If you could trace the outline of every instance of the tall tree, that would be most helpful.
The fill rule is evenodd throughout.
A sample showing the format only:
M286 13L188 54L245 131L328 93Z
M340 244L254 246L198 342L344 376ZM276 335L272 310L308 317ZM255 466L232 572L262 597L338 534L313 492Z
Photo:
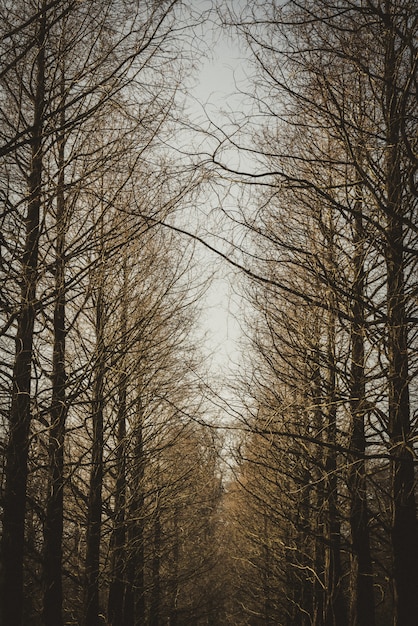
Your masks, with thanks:
M369 513L367 501L367 476L365 456L366 450L366 437L365 428L366 404L365 339L365 326L366 322L364 301L365 297L365 238L363 222L363 203L361 191L356 188L355 211L352 219L353 225L353 273L352 296L350 393L351 429L349 445L351 455L348 470L348 486L350 494L350 520L352 547L351 570L351 589L350 624L368 624L373 625L375 621L372 562L369 529Z
M34 476L30 503L44 529L43 568L43 615L46 623L62 624L63 527L66 513L65 496L68 474L64 451L67 444L66 419L73 423L75 406L90 373L88 356L84 360L77 332L91 292L88 280L96 260L93 234L97 225L89 210L97 190L96 180L112 169L117 173L117 189L106 196L107 209L115 203L124 187L139 188L131 183L135 169L144 168L144 154L162 131L173 103L179 79L173 72L164 83L154 64L165 58L182 65L177 47L185 27L174 2L135 4L114 0L85 4L61 2L0 3L2 22L2 50L8 55L1 69L2 108L0 131L2 138L2 195L7 209L2 219L2 272L5 278L5 299L2 303L2 354L5 364L3 393L11 409L6 411L8 446L4 506L3 571L10 571L2 586L5 621L22 622L25 509L29 462L37 475L46 460L42 448L47 428L48 450L48 494L43 493ZM154 159L167 175L160 178L155 170L141 193L154 197L146 214L154 220L179 201L180 182L164 208L157 200L160 188L171 186L165 159ZM132 210L124 240L147 229L142 218ZM122 246L122 239L109 234L108 246L114 255ZM11 357L10 336L15 330L16 354ZM18 285L21 289L20 303L15 290ZM9 390L8 371L14 387ZM104 132L108 142L102 151ZM151 180L156 184L150 194ZM140 102L141 116L136 113Z
M56 297L54 305L53 332L54 334L52 364L51 419L49 435L49 455L50 473L47 505L44 530L44 582L45 588L43 606L45 626L59 626L63 623L62 610L63 595L62 586L62 551L63 529L64 487L64 445L67 408L66 393L66 353L65 349L66 333L66 320L65 251L66 229L68 220L65 195L65 136L61 133L58 139L58 171L55 226L56 230L55 261L55 281ZM61 128L65 127L64 84L64 73L62 72L61 92L63 99L60 124Z
M104 414L106 361L108 355L106 350L105 327L108 314L106 310L105 285L104 277L107 269L107 255L102 216L99 221L97 237L99 241L98 248L100 258L97 269L96 275L93 280L95 286L93 294L94 310L95 350L93 360L93 385L91 402L92 420L92 435L91 468L88 496L86 539L85 584L85 594L83 620L84 626L99 626L100 622L99 590L100 584L100 552L102 525L103 455L104 447Z
M413 448L409 388L415 388L416 370L410 367L414 333L414 301L417 231L413 213L416 202L408 180L415 163L410 149L416 118L416 54L409 44L416 36L417 23L410 2L402 0L334 5L326 0L318 2L256 4L247 7L234 23L246 39L257 69L254 92L255 102L267 121L257 143L240 143L236 135L230 145L244 150L259 160L254 174L242 172L245 182L258 182L266 191L255 218L247 212L242 222L261 240L279 247L278 263L290 268L304 265L308 274L312 266L326 293L333 293L336 314L343 341L343 351L330 360L344 393L334 407L348 438L339 441L349 447L343 449L351 498L351 543L356 571L351 600L351 623L374 623L374 607L367 500L368 484L366 472L372 463L368 442L376 442L383 457L388 446L391 470L391 548L393 556L392 580L395 588L394 623L410 623L416 610L412 586L416 584L416 511L413 483ZM284 219L275 230L269 227L273 221L263 222L264 208L270 203L281 217L288 194L295 199L285 219L293 219L296 232L308 232L302 220L294 216L295 206L305 214L310 205L318 215L330 209L339 224L336 241L339 253L335 270L329 271L324 250L312 254L307 243L290 236ZM283 273L272 280L267 270L252 271L262 282L274 284L285 297L297 294L310 305L325 309L326 303ZM225 170L232 169L221 158L226 139L214 158ZM348 408L351 422L346 432L342 414ZM267 251L265 268L271 267L272 259ZM347 244L355 257L348 259L345 252ZM324 233L326 222L315 217ZM292 127L292 144L285 138ZM346 352L351 341L351 353Z
M43 147L45 96L45 54L47 34L47 25L46 2L43 2L41 11L37 17L35 27L35 42L33 65L32 94L32 119L30 135L30 159L28 177L27 211L25 218L25 238L22 257L22 271L20 309L18 315L15 342L16 348L13 368L11 402L9 421L9 437L6 454L5 484L2 547L3 569L8 574L4 577L2 595L3 621L13 626L20 626L22 622L23 602L23 573L24 531L29 443L31 416L31 389L33 337L36 313L36 290L38 279L38 257L42 196L43 162Z
M405 248L412 246L407 231L413 208L409 194L405 194L404 189L408 174L402 161L405 149L401 131L402 114L405 110L404 101L410 98L410 80L417 75L416 58L411 68L408 49L405 59L405 42L399 37L398 32L405 34L405 27L409 22L409 5L385 1L382 6L375 7L375 12L380 17L383 28L381 39L384 59L382 89L386 155L383 169L385 184L385 198L383 210L386 219L385 232L385 252L387 279L388 367L388 431L391 445L392 499L392 537L395 601L395 613L394 624L413 624L418 607L416 592L418 581L418 542L413 451L411 440L410 384L408 328L408 295L405 284L408 270Z

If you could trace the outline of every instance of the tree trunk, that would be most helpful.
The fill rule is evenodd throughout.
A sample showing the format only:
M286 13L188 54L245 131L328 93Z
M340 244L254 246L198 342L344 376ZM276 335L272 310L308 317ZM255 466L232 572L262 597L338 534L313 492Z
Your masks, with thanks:
M26 497L28 465L29 442L31 419L31 383L33 339L36 310L36 291L37 283L40 216L42 200L41 192L43 160L42 153L42 141L45 87L46 11L43 3L37 35L36 82L34 97L34 115L31 145L31 169L29 179L29 196L26 223L25 246L22 259L21 304L16 335L16 348L12 384L12 395L9 428L9 437L6 458L2 552L4 576L3 593L3 623L8 626L21 626L22 622L24 598L23 591L23 571Z
M318 323L314 324L314 343L315 347L312 355L307 355L307 361L312 360L313 370L311 376L310 385L312 389L312 398L311 402L314 409L314 421L315 435L318 439L318 444L315 445L314 458L315 462L313 480L315 487L313 491L313 504L315 517L312 521L314 535L312 561L314 572L312 591L312 626L323 626L324 622L324 565L325 561L324 538L324 481L323 477L324 463L324 452L321 443L323 436L323 416L321 408L321 376Z
M348 622L347 610L342 587L341 545L341 534L338 507L338 472L336 447L337 441L337 417L335 340L336 328L336 306L334 293L329 294L329 309L327 323L327 364L328 372L324 403L327 407L326 424L326 442L328 446L326 451L325 468L325 496L326 500L325 537L326 542L325 555L325 576L326 596L324 622L325 626L346 626ZM329 215L329 239L328 243L329 261L329 268L332 276L335 267L334 250L334 227L332 215Z
M125 458L126 452L126 426L125 422L126 398L126 376L124 371L121 375L119 397L117 445L117 471L118 473L116 482L115 495L114 527L112 541L112 568L108 602L108 618L110 626L121 626L123 622L123 609L125 590L124 578L125 562L125 543L126 539L125 518L126 496L126 462Z
M354 271L352 312L353 318L351 334L351 369L350 392L351 425L350 452L348 475L348 485L350 496L350 523L352 550L351 557L350 626L374 626L375 618L372 563L369 537L365 455L366 445L364 425L366 387L365 389L364 354L364 243L362 216L362 203L359 199L355 205L353 241L354 245L353 270Z
M145 565L144 542L144 471L143 426L143 411L141 397L138 397L137 417L135 425L135 442L134 453L132 461L131 496L129 511L126 579L127 579L125 595L123 626L142 626L145 622L145 590L144 571Z
M102 276L99 277L101 283L98 288L96 307L96 326L97 358L95 364L95 376L92 405L93 411L92 417L93 423L92 463L88 499L88 513L86 537L85 590L85 597L83 621L83 626L99 626L99 585L102 505L103 461L103 444L104 440L103 427L103 407L105 364L104 335L104 302Z
M327 451L325 466L326 475L325 480L326 515L325 520L325 583L326 591L324 612L325 612L324 622L325 626L343 626L347 624L347 615L342 585L342 573L340 549L341 538L340 525L338 517L337 494L337 472L336 451L331 446ZM336 426L336 413L335 402L331 394L327 429L328 443L335 444Z
M156 506L153 534L152 570L152 581L150 615L150 626L159 626L160 622L160 608L161 586L160 570L161 552L161 523L159 505Z
M44 531L44 578L43 617L45 626L63 626L62 606L63 601L62 582L62 555L64 487L64 445L66 416L67 412L66 399L65 342L66 338L65 319L66 294L65 289L65 245L66 223L64 188L65 138L61 136L58 143L58 160L59 166L57 195L55 284L56 294L53 327L54 337L52 383L51 422L49 433L49 484ZM64 108L61 117L61 128L65 128ZM61 95L64 96L64 85L62 80Z
M117 439L116 453L117 457L117 476L115 488L115 499L114 522L112 545L112 569L108 603L108 618L110 626L123 626L123 610L125 590L124 576L125 564L126 518L126 421L127 399L127 381L126 362L127 342L126 338L127 326L127 286L126 255L124 251L123 270L123 283L121 323L121 340L120 349L121 357L118 390Z
M172 594L170 626L178 626L179 621L178 618L178 605L179 583L179 571L180 549L179 513L179 504L176 502L173 515L173 535L174 533L172 554L173 562L173 571Z
M402 230L401 225L391 218L391 224L388 230L390 240L387 253L388 313L389 402L389 430L391 450L392 498L392 541L396 614L394 622L395 626L404 626L415 625L418 612L418 578L417 574L418 562L416 506L414 491L414 467L412 445L410 441L410 413L409 402L407 326L403 293Z
M263 513L262 555L262 573L263 605L264 618L263 623L267 626L269 626L273 623L271 619L271 593L270 589L271 563L271 557L269 545L269 538L268 515L266 510Z
M385 60L386 150L387 157L386 166L387 216L386 245L388 357L389 409L389 434L391 450L392 506L392 519L391 538L392 544L395 609L394 626L415 626L418 612L418 534L414 488L414 471L413 446L410 440L410 415L408 353L408 328L405 293L403 247L404 243L403 222L401 159L400 141L401 135L400 123L402 104L397 92L396 77L398 71L395 44L395 27L391 13L391 0L386 0L386 56Z

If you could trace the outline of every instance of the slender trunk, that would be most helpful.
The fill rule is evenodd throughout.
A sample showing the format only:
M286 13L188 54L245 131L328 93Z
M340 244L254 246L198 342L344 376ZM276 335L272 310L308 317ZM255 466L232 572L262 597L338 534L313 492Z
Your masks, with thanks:
M91 469L88 502L88 513L86 537L85 584L85 597L83 621L83 626L99 626L99 590L100 554L102 503L103 464L103 444L104 440L103 427L103 407L105 364L104 335L104 302L102 276L99 277L100 283L98 290L96 308L96 327L97 357L95 365L92 408L93 434Z
M298 543L300 554L299 559L302 575L298 573L298 593L299 603L302 609L300 619L301 625L307 626L312 624L313 606L313 589L314 581L308 574L312 569L312 559L313 555L312 544L312 521L315 514L312 510L313 499L312 498L314 489L312 483L316 481L314 467L310 471L304 467L302 478L302 488L301 499L298 505L301 510L298 533Z
M56 294L53 328L54 336L52 381L51 424L49 434L49 486L44 529L44 580L43 617L45 626L63 626L62 606L63 602L62 579L62 562L64 467L64 450L65 424L67 411L66 398L65 343L66 338L65 319L66 294L65 289L65 244L66 224L64 186L65 182L64 178L65 138L61 136L58 143L58 157L59 167L57 195L55 284ZM65 125L64 108L61 117L61 128ZM64 93L63 83L61 89L62 97Z
M263 609L264 613L264 618L263 622L268 626L272 625L271 614L270 581L271 557L269 545L268 513L265 511L263 515L263 542L262 546L263 552L262 587L263 587L264 605Z
M326 526L325 573L326 594L325 615L324 622L326 626L344 626L348 624L348 617L342 585L341 545L341 533L338 508L338 471L336 445L337 437L336 364L335 344L336 326L336 306L334 294L331 292L329 296L329 310L327 322L327 360L328 376L326 394L323 404L327 406L326 425L326 441L328 445L326 452L325 469ZM332 276L336 263L334 256L334 227L332 215L329 215L329 239L328 243L329 259L329 268Z
M126 407L126 373L122 372L119 383L119 398L117 444L117 477L115 489L115 500L114 523L112 542L112 577L109 591L108 606L108 618L110 626L121 626L123 617L123 608L125 589L124 579L125 561L125 552L126 530L125 526L126 488Z
M400 116L401 106L396 86L397 58L394 41L395 29L392 20L390 0L386 0L387 43L385 65L387 155L386 170L387 210L386 249L387 291L388 373L389 401L389 434L391 450L392 502L392 524L391 535L393 558L394 593L395 601L394 626L415 626L418 612L418 534L414 488L414 470L413 447L410 437L410 415L408 353L408 328L404 279L404 244L400 142Z
M123 283L121 323L121 342L120 346L121 358L118 391L117 438L116 452L117 456L117 476L115 488L115 500L114 523L112 543L112 577L109 591L108 606L108 617L110 626L123 626L123 608L125 589L124 577L125 563L126 519L126 425L127 391L126 353L127 349L126 333L127 329L127 287L126 254L124 254L123 269Z
M350 497L350 523L352 548L351 563L350 626L374 626L375 618L372 563L369 537L365 456L366 444L364 425L366 390L365 386L364 355L364 244L361 200L356 201L354 220L354 247L353 268L354 272L352 313L353 317L351 333L351 365L350 398L351 422L350 453L348 476L348 485Z
M323 523L322 516L323 490L320 482L317 487L316 498L317 502L315 508L318 512L316 522L314 522L316 532L314 542L313 558L314 576L312 592L313 599L312 606L312 626L323 626L324 622L324 587L322 582L324 566L324 560Z
M318 440L314 453L315 465L313 478L315 486L313 493L313 507L315 516L312 520L312 526L315 538L314 542L312 559L314 571L314 576L312 590L312 626L323 626L324 620L324 583L323 576L325 559L324 546L324 487L323 472L324 468L322 439L323 435L323 417L321 407L321 375L319 347L319 330L315 323L314 338L316 344L312 359L313 370L311 378L312 397L312 404L314 408L314 419L315 435Z
M341 547L340 549L341 537L337 498L338 489L337 466L336 451L331 446L327 451L326 455L325 470L326 474L325 481L326 514L325 525L325 536L326 540L325 555L325 580L326 592L325 617L324 622L326 626L344 626L347 622L347 615L342 585ZM336 440L336 414L335 401L331 393L327 429L328 443L335 444Z
M161 553L161 523L159 506L157 506L155 513L153 540L152 567L152 586L151 595L150 618L150 626L159 626L160 622L160 613L161 583L160 569Z
M126 583L123 626L143 626L145 622L145 565L144 542L144 472L145 468L144 461L143 434L143 411L141 398L138 399L137 419L135 425L135 444L132 465L131 491L129 512L128 529L127 565L126 570Z
M22 622L24 598L23 591L23 570L25 517L31 408L30 404L33 339L36 311L35 307L38 265L40 214L42 201L41 192L43 159L42 158L42 141L45 87L46 12L43 4L37 36L36 83L34 98L34 115L31 145L31 169L29 179L29 196L26 223L25 246L22 259L21 305L16 336L16 348L12 384L12 393L9 426L9 436L6 457L2 551L4 578L2 605L3 623L9 626L21 626Z
M401 226L391 223L388 232L390 240L387 256L388 260L387 275L388 297L388 348L389 370L389 432L391 448L392 500L392 541L396 616L394 622L395 626L404 626L415 625L418 608L418 559L416 505L414 490L414 464L412 446L410 439L410 420L408 370L408 351L407 328L403 290L402 251L402 242Z
M179 583L179 570L180 548L179 523L179 505L175 503L173 523L174 529L173 558L173 574L172 597L172 602L170 626L178 626L178 605Z

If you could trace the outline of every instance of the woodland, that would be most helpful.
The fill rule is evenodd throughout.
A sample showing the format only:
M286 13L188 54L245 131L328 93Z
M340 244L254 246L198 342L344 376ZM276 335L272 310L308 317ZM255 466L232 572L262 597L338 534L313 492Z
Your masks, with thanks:
M9 626L418 626L417 447L418 443L418 17L414 0L167 0L0 0L0 625ZM234 98L219 118L202 105L199 119L190 112L190 95L200 68L213 52L203 34L221 31L238 46L245 61L246 83L236 81ZM228 275L240 305L239 361L218 376L211 366L201 322L214 273Z

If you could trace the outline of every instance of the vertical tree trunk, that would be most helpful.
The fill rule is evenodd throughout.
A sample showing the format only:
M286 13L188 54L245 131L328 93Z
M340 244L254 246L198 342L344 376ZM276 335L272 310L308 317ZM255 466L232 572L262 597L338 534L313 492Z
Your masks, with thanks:
M325 555L325 584L326 588L325 617L324 622L325 626L345 626L348 622L342 584L341 550L340 546L341 540L340 523L338 518L337 491L338 483L337 472L336 451L332 446L336 440L336 417L335 398L333 393L329 397L330 403L327 430L328 441L331 445L326 454L325 470L326 474L325 483L326 512L325 525L326 530L325 535L326 540Z
M355 205L353 241L354 245L353 267L354 275L352 299L351 360L350 395L351 423L350 452L348 475L348 485L350 496L350 523L352 548L351 559L350 614L350 626L374 626L375 618L372 564L368 523L365 455L366 443L364 427L365 407L364 337L364 240L362 218L362 202L359 198Z
M127 341L126 335L127 329L127 286L126 253L124 251L123 268L123 284L121 322L121 341L120 345L121 361L119 366L120 370L118 388L117 441L116 451L117 457L117 476L115 488L115 499L114 522L112 545L112 568L108 602L108 618L110 626L123 626L123 610L125 590L124 576L125 564L126 518L126 420L127 398L127 380L126 363Z
M93 435L91 469L88 502L88 512L86 538L85 587L85 596L83 620L83 626L99 626L99 590L100 554L102 507L103 457L103 444L104 440L103 425L103 408L105 365L104 332L104 313L103 276L101 275L97 294L96 311L96 328L97 356L95 364L93 396L92 405Z
M263 604L264 618L263 623L269 626L273 623L271 619L271 602L270 581L271 557L269 545L268 513L264 510L263 517L263 534L262 536L263 540L262 547L263 558L262 568L262 584L264 600Z
M117 477L115 491L115 500L114 523L112 542L112 568L108 602L108 618L110 626L121 626L123 622L123 610L125 590L124 578L125 562L125 543L126 539L125 518L126 496L126 425L125 421L126 399L126 375L123 371L120 378L119 388L118 430L117 437Z
M65 137L61 135L58 142L58 162L59 166L57 196L56 221L56 242L55 285L56 295L53 326L54 337L52 381L51 423L49 433L49 484L44 533L44 581L43 616L45 626L63 626L62 606L63 601L62 582L62 555L64 488L64 445L66 416L67 412L66 399L65 342L66 338L65 319L66 294L65 289L65 246L66 224L64 189ZM65 127L64 107L61 116L61 128ZM64 85L62 76L61 94L64 98Z
M388 316L389 399L389 432L391 448L392 500L392 541L394 576L396 617L394 622L395 626L407 626L415 624L418 611L418 578L417 573L418 563L416 505L414 490L414 467L412 445L410 441L410 425L407 327L403 294L402 229L396 219L390 218L391 223L388 229L389 238L387 256Z
M386 243L388 358L389 414L389 433L391 449L392 499L392 527L391 531L395 601L394 626L412 626L416 624L418 612L418 534L414 488L414 475L413 448L410 438L410 415L408 353L408 329L404 280L403 190L400 147L401 134L400 123L402 107L397 90L396 80L398 68L391 0L385 0L386 46L385 71L386 141L386 167L387 215Z
M329 309L327 323L327 363L328 375L325 403L327 407L326 424L326 441L327 445L325 465L326 531L325 568L326 600L324 626L345 626L349 623L342 585L341 545L341 533L338 509L338 472L336 447L337 441L337 416L335 339L336 333L336 307L335 296L331 290L329 297ZM333 218L330 213L329 220L329 238L328 242L329 268L331 277L334 271L335 265L334 251L335 247Z
M312 607L312 626L324 626L324 565L325 561L324 540L324 481L323 477L324 465L323 447L321 443L323 436L323 417L321 407L321 376L318 323L315 323L314 336L315 348L312 355L307 354L307 361L312 360L313 370L311 376L310 385L312 389L312 405L314 409L314 421L315 435L319 442L315 446L314 458L316 462L315 473L313 477L315 485L313 500L315 518L312 523L314 533L313 554L312 558L314 570L314 576L312 594L313 598Z
M135 442L133 458L131 460L132 469L130 505L129 509L126 583L123 626L133 626L145 624L145 585L144 522L144 472L145 468L144 461L143 430L143 412L141 396L137 403L137 417L135 425Z
M179 523L179 506L177 501L174 508L173 521L173 530L174 534L173 543L173 575L172 594L170 626L178 626L178 605L179 583L179 570L180 548Z
M6 456L4 507L2 549L4 578L2 604L2 622L8 626L21 626L24 600L23 589L23 569L25 516L31 410L30 404L33 337L36 312L35 307L37 281L40 216L42 200L41 193L43 160L42 155L42 143L45 85L46 12L43 4L37 35L36 82L34 93L34 114L31 144L31 169L29 179L29 196L26 223L25 246L22 259L21 305L16 336L16 350L13 370L12 393L9 428L9 437Z
M322 489L318 484L317 502L321 504L316 507L318 511L318 516L313 548L313 565L315 569L313 585L312 625L313 626L323 626L324 622L324 588L322 582L324 563L323 525L321 509L323 504Z
M313 487L317 480L314 467L309 472L308 468L304 468L301 481L302 487L301 499L299 505L301 511L297 538L297 542L300 554L299 559L301 571L298 576L298 592L299 602L302 609L300 619L301 626L312 626L314 593L313 592L314 580L309 576L309 572L315 571L315 564L312 569L313 562L314 550L312 542L312 522L317 515L316 511L312 511L312 504L314 503L313 492L316 490Z
M160 622L160 609L161 587L160 567L161 555L161 523L159 505L156 506L153 534L152 571L152 584L150 610L150 626L159 626Z

